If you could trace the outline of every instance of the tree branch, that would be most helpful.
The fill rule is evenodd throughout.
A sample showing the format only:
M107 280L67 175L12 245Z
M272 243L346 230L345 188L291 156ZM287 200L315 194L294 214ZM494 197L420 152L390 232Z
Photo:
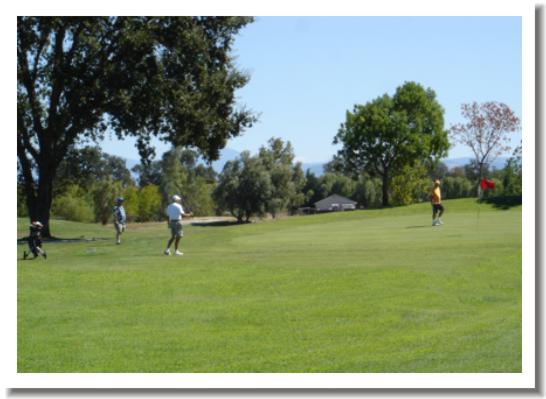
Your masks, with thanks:
M46 43L47 43L49 38L50 32L49 30L43 32L42 36L38 45L34 59L33 67L31 72L32 74L31 80L35 81L37 77L37 72L39 60Z
M64 55L63 46L66 30L63 24L58 30L55 35L55 43L53 51L54 53L53 58L52 79L53 85L49 102L50 104L48 115L48 132L50 137L54 137L55 133L58 133L57 121L58 122L57 108L64 85L63 67L63 57Z
M22 136L18 135L17 152L19 162L21 166L25 188L27 196L31 196L35 197L34 186L34 180L32 174L32 166L25 153L25 147L21 141L21 137Z
M43 128L41 123L40 116L41 110L36 98L34 83L35 81L31 79L30 73L28 67L28 61L26 56L26 52L18 48L18 57L17 57L21 75L23 85L25 88L29 102L31 110L33 125L35 131L39 138L43 136Z
M17 107L17 115L18 135L22 141L22 144L25 150L29 152L37 162L39 156L38 151L34 147L30 141L30 137L28 131L24 122L23 116L21 112L20 107Z

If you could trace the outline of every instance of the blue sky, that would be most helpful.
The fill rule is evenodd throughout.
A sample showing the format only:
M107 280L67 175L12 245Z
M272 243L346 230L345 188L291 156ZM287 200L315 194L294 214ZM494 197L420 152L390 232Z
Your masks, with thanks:
M235 40L234 53L238 67L248 72L252 78L247 86L238 92L238 101L260 114L260 121L240 137L230 140L227 146L238 151L249 150L254 153L273 136L291 141L298 160L305 162L322 162L330 160L337 149L331 142L348 110L352 110L354 104L363 104L385 93L393 94L396 88L406 81L415 81L434 90L438 100L445 110L445 127L461 121L460 104L468 102L500 101L505 103L521 116L521 100L522 66L521 39L522 29L520 17L258 17L256 21L243 29ZM131 142L120 143L107 140L102 145L106 152L138 160L138 155ZM450 151L449 158L471 156L470 149L455 145ZM518 145L522 134L513 135L513 144ZM167 149L166 145L158 143L158 154Z

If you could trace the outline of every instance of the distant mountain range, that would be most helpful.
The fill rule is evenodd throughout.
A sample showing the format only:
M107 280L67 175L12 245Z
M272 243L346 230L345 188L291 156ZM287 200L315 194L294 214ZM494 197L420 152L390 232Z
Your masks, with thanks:
M449 169L466 165L470 163L474 158L468 157L463 157L459 158L455 158L447 159L441 160ZM500 157L496 158L490 166L491 169L503 169L506 163L509 158L507 157Z
M219 159L216 161L212 162L212 166L217 173L222 172L224 165L229 161L236 159L241 153L231 148L226 148L221 151ZM459 158L452 158L441 160L449 169L466 165L470 163L473 158L469 157L461 157ZM318 162L316 163L302 163L302 167L305 173L308 169L317 176L320 176L324 173L323 168L326 162ZM490 165L492 169L500 169L504 168L506 161L510 158L506 157L499 157ZM127 168L130 169L140 163L138 160L126 159Z

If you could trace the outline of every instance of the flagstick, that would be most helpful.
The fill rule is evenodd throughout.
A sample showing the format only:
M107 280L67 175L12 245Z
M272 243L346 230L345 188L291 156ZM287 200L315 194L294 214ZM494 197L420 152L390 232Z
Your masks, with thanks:
M478 189L478 204L477 221L477 225L479 229L480 208L481 210L480 204L481 206L481 197L482 191L480 186ZM480 185L481 183L481 178L480 180Z
M477 225L479 229L479 221L481 205L482 193L483 189L482 191L481 183L483 176L483 170L484 162L480 162L479 165L479 173L478 192L478 204L477 221Z

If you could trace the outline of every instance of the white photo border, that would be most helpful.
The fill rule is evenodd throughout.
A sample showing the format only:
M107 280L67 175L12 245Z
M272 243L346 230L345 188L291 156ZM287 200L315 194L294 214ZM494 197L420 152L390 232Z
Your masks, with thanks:
M126 4L100 0L83 5L73 1L52 1L44 2L32 0L9 5L10 11L3 10L1 30L4 52L10 55L2 67L2 77L7 93L3 93L3 104L6 111L6 129L8 137L16 130L15 103L10 87L16 74L15 48L16 44L16 15L265 15L316 16L351 15L376 16L520 16L522 20L522 114L523 162L522 251L522 373L260 373L132 373L17 373L17 301L16 248L11 244L16 226L16 218L10 218L3 232L4 260L2 267L1 290L3 298L2 319L5 323L2 334L2 352L1 371L6 388L272 388L335 388L458 388L486 388L535 389L535 139L535 4L528 1L472 1L464 0L448 2L427 0L415 1L355 1L339 2L306 0L297 2L281 0L274 5L245 0L228 1L212 0L185 3L163 0L148 2L139 0ZM13 181L16 159L14 139L2 147L3 155L0 159L4 166L5 181ZM16 209L16 196L11 190L7 198L2 198L2 203L6 209Z

